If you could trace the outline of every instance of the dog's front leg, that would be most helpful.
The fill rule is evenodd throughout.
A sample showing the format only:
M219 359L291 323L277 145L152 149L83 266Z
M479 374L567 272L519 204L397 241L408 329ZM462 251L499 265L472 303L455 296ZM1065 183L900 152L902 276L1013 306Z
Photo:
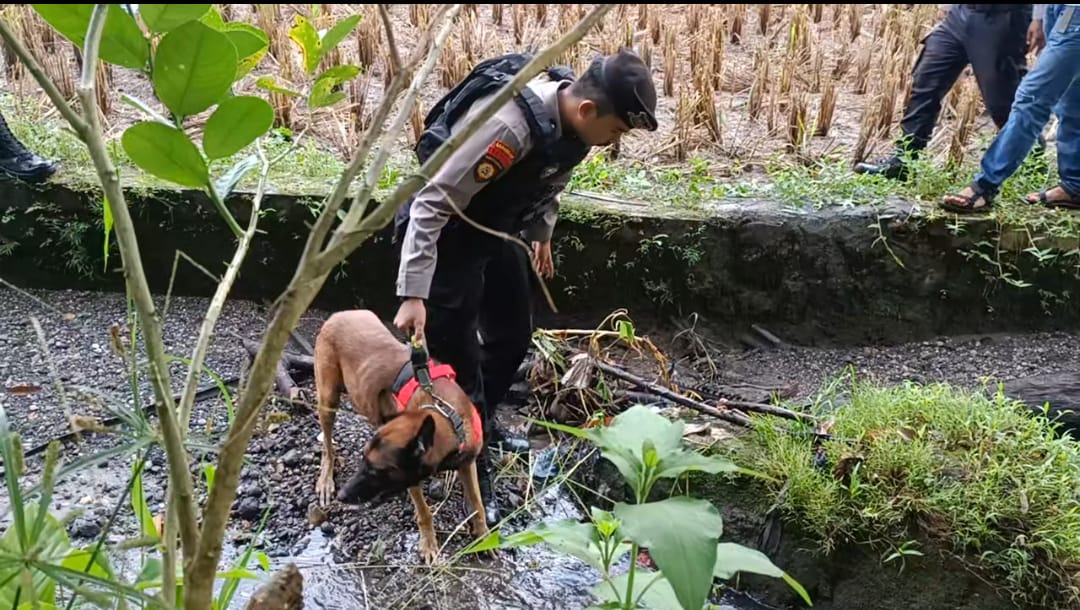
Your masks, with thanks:
M335 494L334 467L335 459L334 447L332 437L336 411L336 404L326 404L321 400L318 408L320 425L323 437L323 449L321 461L320 473L316 483L316 493L320 504L324 506L328 505L333 501Z
M416 521L419 531L419 552L423 560L429 565L434 563L438 557L439 547L436 534L434 530L431 511L420 487L409 487L410 497L415 507Z
M462 484L464 495L469 507L473 510L471 521L471 532L475 538L482 538L487 536L489 532L486 520L486 514L480 492L477 471L476 461L472 461L468 464L458 468L458 477Z

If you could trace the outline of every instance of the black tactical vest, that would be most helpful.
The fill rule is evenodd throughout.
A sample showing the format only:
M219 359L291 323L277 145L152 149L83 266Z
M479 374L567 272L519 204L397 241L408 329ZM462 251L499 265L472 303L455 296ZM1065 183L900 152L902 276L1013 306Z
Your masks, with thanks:
M546 210L543 206L558 190L554 185L557 179L565 177L586 157L590 147L572 135L556 136L556 120L541 99L527 86L514 99L528 122L533 145L530 151L501 176L487 184L472 198L463 214L483 226L513 235L518 233L540 218ZM415 149L419 161L422 165L449 136L454 122L466 113L473 102L497 91L519 71L529 59L526 55L510 55L488 60L480 64L430 111L425 121L425 131ZM440 256L451 243L456 247L470 245L479 247L495 238L472 227L454 213L443 231L444 235L453 234L456 239L440 240ZM411 199L398 210L395 220L397 239L403 238L409 218ZM574 77L568 69L554 68L547 71L553 80L568 80Z

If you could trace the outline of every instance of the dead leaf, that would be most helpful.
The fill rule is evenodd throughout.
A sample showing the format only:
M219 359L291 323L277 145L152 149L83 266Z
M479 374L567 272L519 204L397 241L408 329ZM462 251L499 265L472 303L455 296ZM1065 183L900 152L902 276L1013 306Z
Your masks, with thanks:
M7 386L6 391L11 394L18 396L24 396L38 392L42 389L39 385L26 383L28 384L18 384L11 386Z
M69 419L69 424L74 432L88 431L97 432L102 432L107 430L101 423L101 421L98 417L84 415L71 415Z
M62 317L66 321L72 321L76 319L76 315L73 313L67 313Z
M1022 488L1019 491L1020 506L1021 514L1028 514L1029 510L1029 504L1028 499L1026 493Z
M164 538L164 515L160 513L153 517L153 522L158 533L159 538Z
M695 424L690 424L685 427L683 436L691 436L699 434L708 430L710 425L707 423L697 423Z

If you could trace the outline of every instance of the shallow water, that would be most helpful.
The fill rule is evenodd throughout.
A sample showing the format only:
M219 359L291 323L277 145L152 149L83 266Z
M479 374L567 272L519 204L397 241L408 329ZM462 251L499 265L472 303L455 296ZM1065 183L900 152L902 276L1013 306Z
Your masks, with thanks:
M273 569L295 562L303 575L305 608L313 610L362 610L410 608L436 608L482 610L564 610L585 609L596 602L589 592L600 580L599 575L592 567L577 559L557 552L542 544L500 553L498 559L447 568L441 571L417 566L406 567L389 574L386 568L338 564L332 561L331 541L315 528L305 549L295 556L276 558L272 563ZM583 517L577 507L560 487L551 487L536 499L533 510L534 522ZM764 607L736 593L728 593L713 607L722 610L756 610ZM248 581L241 585L232 607L240 609L259 583ZM416 545L417 536L409 537L409 546ZM427 581L409 592L410 584ZM616 570L626 568L626 560Z

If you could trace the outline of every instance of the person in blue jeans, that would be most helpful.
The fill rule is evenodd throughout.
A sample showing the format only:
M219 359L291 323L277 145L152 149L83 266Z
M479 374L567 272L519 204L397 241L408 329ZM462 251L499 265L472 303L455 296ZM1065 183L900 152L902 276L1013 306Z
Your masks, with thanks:
M1052 207L1067 207L1080 209L1080 4L1048 4L1043 22L1046 35L1046 45L1033 68L1024 78L1017 89L1009 119L982 158L980 170L970 184L958 193L945 197L941 205L944 209L958 213L979 212L990 208L1003 183L1017 171L1048 121L1052 110L1058 117L1057 148L1060 183L1055 187L1027 196L1027 202Z

